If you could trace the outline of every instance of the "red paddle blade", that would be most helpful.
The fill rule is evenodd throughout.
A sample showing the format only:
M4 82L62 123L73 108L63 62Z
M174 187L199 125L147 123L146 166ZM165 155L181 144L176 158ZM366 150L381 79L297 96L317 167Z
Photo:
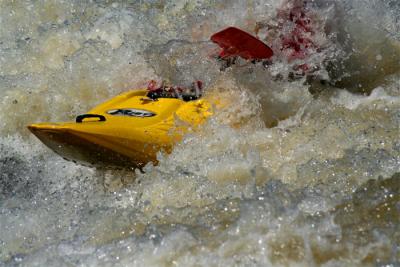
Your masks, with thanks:
M246 32L234 27L229 27L225 29L212 35L210 39L215 43L219 45L223 50L220 55L221 57L238 56L248 60L259 59L267 59L273 56L273 52L271 48L255 37Z

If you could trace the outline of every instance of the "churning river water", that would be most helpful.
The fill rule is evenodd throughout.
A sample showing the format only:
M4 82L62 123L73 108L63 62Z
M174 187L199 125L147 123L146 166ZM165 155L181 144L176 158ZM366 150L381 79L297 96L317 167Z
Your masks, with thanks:
M291 24L284 15L297 2L284 0L230 0L126 1L0 0L0 266L400 266L400 5L398 0L316 0L305 3L304 12L312 21L314 47L300 61L315 69L308 77L294 75L296 60L290 61L286 52L278 49L283 35L290 33ZM148 163L143 173L136 170L104 170L85 167L64 160L48 149L26 130L26 125L35 122L72 120L97 104L129 89L141 88L151 79L166 80L173 84L184 85L201 79L205 86L205 98L218 99L226 102L198 132L186 136L169 155L160 153L158 167ZM212 56L219 48L208 40L210 35L228 26L235 26L252 33L259 29L259 36L275 49L273 64L267 67L242 61L224 70Z

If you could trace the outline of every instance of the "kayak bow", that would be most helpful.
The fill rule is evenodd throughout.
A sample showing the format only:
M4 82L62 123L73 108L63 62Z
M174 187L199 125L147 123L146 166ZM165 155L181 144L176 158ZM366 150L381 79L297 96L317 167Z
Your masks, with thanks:
M148 90L135 90L120 95L96 107L85 114L78 116L75 122L57 123L41 123L28 125L28 129L34 134L47 146L66 159L86 165L106 167L113 166L128 166L140 168L149 162L157 162L156 156L157 152L162 151L169 153L172 149L174 144L180 140L185 133L201 124L211 115L209 103L202 99L195 100L186 102L176 98L165 98L151 99L147 97Z

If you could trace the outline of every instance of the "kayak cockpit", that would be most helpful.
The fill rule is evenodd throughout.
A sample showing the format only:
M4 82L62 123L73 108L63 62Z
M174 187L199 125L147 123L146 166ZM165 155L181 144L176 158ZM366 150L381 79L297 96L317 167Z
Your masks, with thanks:
M153 80L149 82L147 88L148 92L146 96L151 99L156 100L160 98L174 98L182 100L186 102L196 100L202 97L202 82L200 81L193 82L191 86L189 87L171 86L167 85L163 82L158 85L156 81Z

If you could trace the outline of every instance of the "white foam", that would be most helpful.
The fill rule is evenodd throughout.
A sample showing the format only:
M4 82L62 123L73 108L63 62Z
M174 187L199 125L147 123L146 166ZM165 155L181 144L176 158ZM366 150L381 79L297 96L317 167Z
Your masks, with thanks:
M260 65L234 66L223 72L209 55L215 52L207 40L211 34L232 24L252 33L255 22L273 19L283 1L236 1L145 1L108 3L73 1L47 1L27 3L0 1L0 168L1 203L0 209L0 261L6 265L54 266L67 265L100 266L258 266L360 265L371 259L371 265L392 251L387 247L397 241L390 227L382 228L388 221L370 221L375 237L358 238L359 229L352 228L352 222L337 218L337 210L345 209L354 216L370 212L351 205L351 200L358 198L373 206L376 199L353 193L364 188L367 181L381 176L386 179L400 170L400 153L398 141L400 134L398 75L389 68L380 84L367 96L336 90L332 97L310 95L304 80L289 82L275 76L289 73L292 67L281 60L266 69ZM204 80L206 87L205 98L221 101L213 110L214 115L199 131L186 136L169 155L160 153L158 166L146 165L145 172L96 170L65 161L46 148L26 131L26 125L33 122L70 120L99 103L127 89L143 86L147 80L163 78L178 83L188 83L195 79ZM315 37L330 59L345 57L348 52L336 38L347 29L348 18L368 18L368 26L386 30L391 38L398 35L395 15L399 8L388 9L389 1L371 2L353 0L344 2L314 1L309 5L320 14L321 26L332 27L331 36L319 32ZM365 62L389 64L385 52L366 49ZM358 23L347 32L361 40L370 39L370 32L363 33ZM383 38L384 48L396 48L396 42ZM321 63L321 57L315 55L309 61ZM354 12L344 20L340 12ZM327 79L326 72L322 69L317 73ZM377 9L382 16L373 15Z

